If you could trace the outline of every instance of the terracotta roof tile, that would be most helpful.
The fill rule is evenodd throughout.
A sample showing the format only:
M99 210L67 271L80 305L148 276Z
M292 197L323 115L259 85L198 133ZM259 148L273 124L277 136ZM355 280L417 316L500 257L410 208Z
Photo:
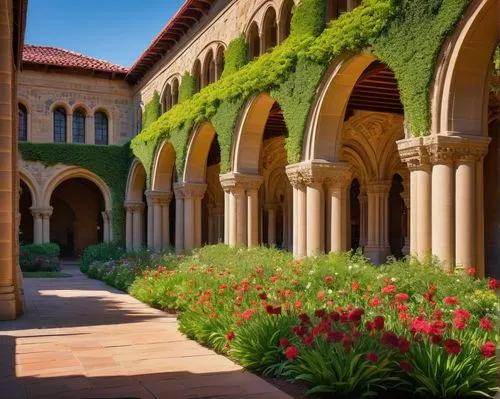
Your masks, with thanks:
M108 72L127 73L129 69L112 63L87 56L71 51L65 49L45 46L41 46L25 44L22 58L24 63L28 63L48 65L97 71Z

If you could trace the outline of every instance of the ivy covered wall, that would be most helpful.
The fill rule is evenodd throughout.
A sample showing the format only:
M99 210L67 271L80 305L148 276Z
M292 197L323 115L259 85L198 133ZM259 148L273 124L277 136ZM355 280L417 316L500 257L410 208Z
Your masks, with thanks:
M364 0L361 6L333 21L325 28L326 0L302 0L293 12L290 37L271 51L246 64L247 47L241 36L229 44L225 56L227 68L219 81L206 87L196 94L182 98L182 103L163 115L134 139L131 144L132 151L143 163L149 176L156 148L163 139L169 139L176 150L177 171L183 171L190 134L195 124L207 121L212 122L217 131L221 150L221 172L227 172L230 167L230 154L235 126L243 106L255 93L268 92L278 102L283 112L288 134L286 145L289 163L299 162L302 152L303 136L311 106L324 73L335 58L341 55L369 51L393 70L398 81L407 121L413 136L428 135L430 124L429 91L435 69L436 60L443 42L451 32L471 0Z
M110 189L112 204L112 225L114 237L116 241L123 243L125 238L125 214L124 207L126 187L129 170L133 157L129 145L119 146L112 145L106 146L75 144L28 143L19 143L19 148L22 159L26 161L39 162L46 166L51 166L59 164L78 166L88 170L102 179Z

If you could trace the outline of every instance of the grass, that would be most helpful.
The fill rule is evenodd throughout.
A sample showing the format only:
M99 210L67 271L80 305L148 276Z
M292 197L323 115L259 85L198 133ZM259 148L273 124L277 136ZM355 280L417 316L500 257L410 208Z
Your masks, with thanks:
M68 273L60 272L23 272L23 277L26 278L65 278L72 277L72 275Z

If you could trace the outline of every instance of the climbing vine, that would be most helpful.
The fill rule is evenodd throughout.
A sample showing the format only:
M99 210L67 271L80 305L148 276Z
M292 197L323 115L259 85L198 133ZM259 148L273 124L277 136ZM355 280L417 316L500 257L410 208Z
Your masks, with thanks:
M102 179L110 189L112 204L112 226L115 240L124 243L125 220L124 207L126 187L129 169L133 158L129 145L119 146L105 146L74 144L32 143L19 143L19 148L22 159L26 161L39 162L46 166L52 166L57 164L72 165L78 166L88 170Z
M161 116L161 105L159 93L155 90L153 94L152 98L145 106L142 121L143 129L146 129Z
M195 78L190 75L189 72L185 72L183 76L182 75L181 83L179 89L179 101L180 103L185 101L191 98L194 94L196 90L196 82Z
M222 77L224 77L236 72L248 62L248 46L245 40L244 36L240 36L229 43L227 48L224 54L224 67Z

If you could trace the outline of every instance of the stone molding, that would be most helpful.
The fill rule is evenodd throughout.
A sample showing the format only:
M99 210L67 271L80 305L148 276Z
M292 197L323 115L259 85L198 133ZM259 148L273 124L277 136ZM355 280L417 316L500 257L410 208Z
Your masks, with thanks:
M410 170L418 169L429 165L440 164L451 164L457 162L473 162L482 160L487 155L488 146L491 139L487 137L455 136L433 135L431 136L401 140L397 142L399 154L403 162L407 164Z
M232 192L236 193L237 190L247 190L254 189L258 190L262 184L264 180L263 176L257 175L243 174L235 172L231 172L220 176L220 182L222 187L225 192Z
M51 217L52 213L53 213L53 209L52 207L46 208L38 208L30 207L30 209L31 213L34 218L38 217L42 218L46 218Z
M367 183L366 188L366 192L368 195L371 194L389 194L392 185L392 181L388 180L379 180L377 181L371 181Z
M286 166L286 173L291 184L295 188L303 186L308 186L314 184L319 184L326 183L333 186L347 186L352 178L352 171L349 164L341 162L334 163L322 160L311 160Z
M189 183L183 182L185 183L175 183L174 185L175 199L202 199L204 196L207 188L207 184L195 183Z
M164 205L168 205L172 199L173 195L171 192L161 191L146 191L145 195L147 200L148 206L150 206L154 204Z

